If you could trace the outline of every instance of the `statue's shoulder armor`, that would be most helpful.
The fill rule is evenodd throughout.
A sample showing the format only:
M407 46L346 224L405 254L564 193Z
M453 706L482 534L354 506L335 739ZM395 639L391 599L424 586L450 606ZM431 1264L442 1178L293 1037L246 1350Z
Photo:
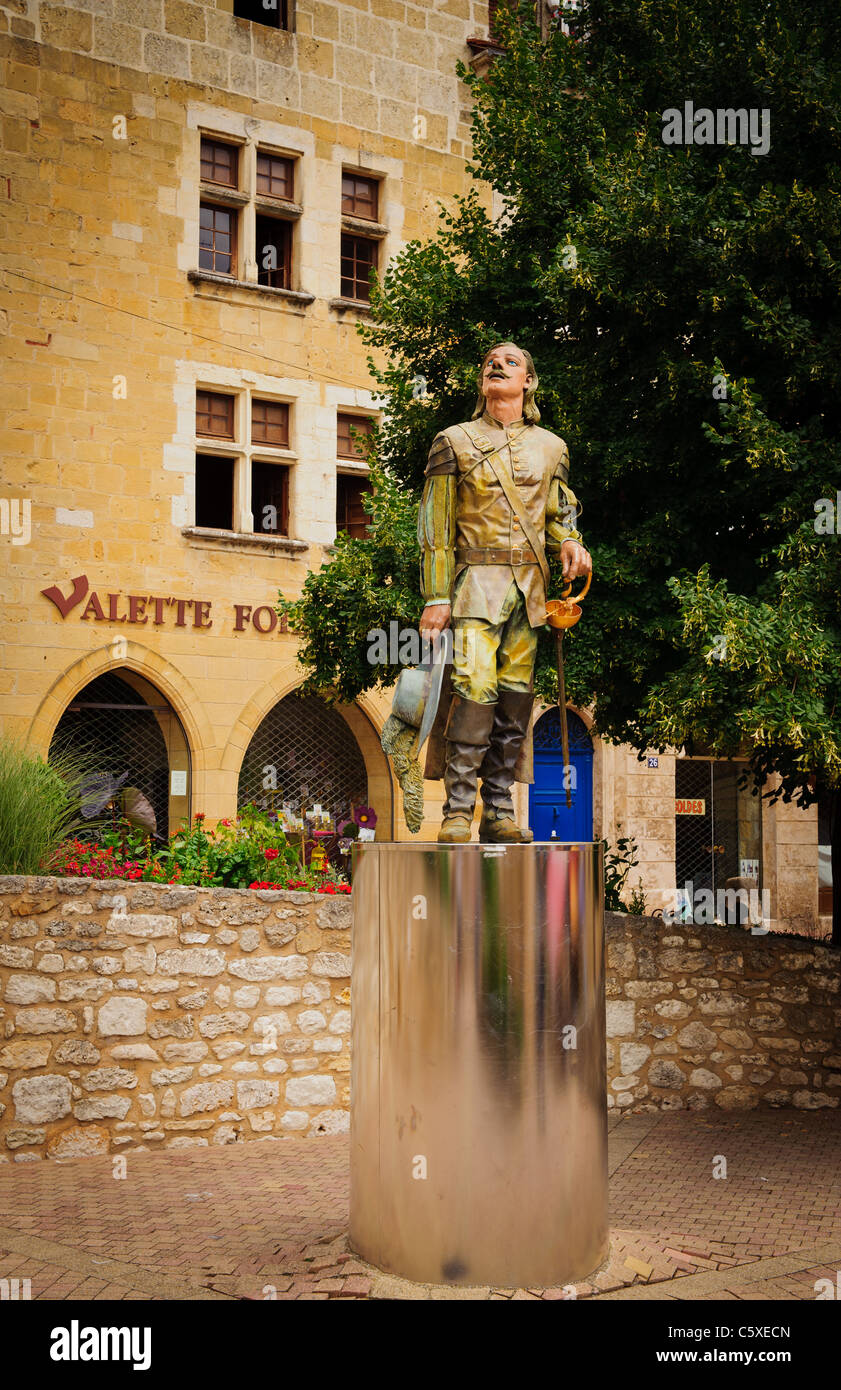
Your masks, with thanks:
M431 444L425 471L426 476L434 476L442 474L454 473L458 470L454 442L449 438L450 430L445 430L436 435Z

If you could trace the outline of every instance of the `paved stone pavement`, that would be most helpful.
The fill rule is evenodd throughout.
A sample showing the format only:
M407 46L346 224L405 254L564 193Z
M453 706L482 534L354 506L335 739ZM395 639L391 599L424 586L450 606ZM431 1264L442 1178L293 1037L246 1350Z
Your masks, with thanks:
M376 1272L347 1249L348 1137L339 1135L127 1156L125 1178L114 1177L111 1158L0 1164L0 1279L30 1279L32 1299L228 1300L233 1299L562 1299L562 1289L459 1289L419 1285ZM841 1111L788 1112L627 1115L610 1118L611 1248L605 1266L575 1290L579 1299L728 1299L814 1300L816 1279L835 1279L841 1264ZM727 1177L713 1178L717 1157L726 1158Z

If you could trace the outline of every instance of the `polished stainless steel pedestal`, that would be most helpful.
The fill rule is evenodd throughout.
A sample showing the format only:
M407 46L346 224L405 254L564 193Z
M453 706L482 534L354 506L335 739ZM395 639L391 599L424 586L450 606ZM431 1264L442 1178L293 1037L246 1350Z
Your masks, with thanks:
M576 1282L594 1270L608 1253L602 863L601 845L548 843L514 846L370 843L355 848L352 992L351 1158L350 1247L374 1265L413 1281L546 1288Z

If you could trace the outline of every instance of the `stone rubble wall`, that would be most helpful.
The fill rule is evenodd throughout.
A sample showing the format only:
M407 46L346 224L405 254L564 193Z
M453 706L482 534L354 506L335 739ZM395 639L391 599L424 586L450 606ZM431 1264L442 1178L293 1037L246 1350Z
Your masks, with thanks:
M349 1127L350 898L303 893L188 888L69 879L0 877L0 1159L66 1158L99 1153L222 1144L294 1133L333 1133Z
M606 915L606 991L608 1106L642 1111L717 1108L732 1110L788 1106L807 1110L838 1107L841 1096L841 951L797 937L779 934L752 935L750 929L707 925L667 925L661 920L611 913Z
M0 1162L134 1152L344 1131L349 1124L351 899L301 893L190 888L70 879L0 877ZM793 937L757 937L731 927L666 927L662 921L608 913L606 920L608 1107L650 1110L792 1106L803 1110L838 1106L841 1095L841 952Z

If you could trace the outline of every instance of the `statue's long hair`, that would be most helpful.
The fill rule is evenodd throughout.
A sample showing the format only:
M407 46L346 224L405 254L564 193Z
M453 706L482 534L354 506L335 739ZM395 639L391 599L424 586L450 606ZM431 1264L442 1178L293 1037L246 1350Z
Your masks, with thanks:
M537 424L541 417L535 399L539 383L533 360L530 353L519 345L508 340L502 340L489 348L482 360L477 379L478 397L472 419L480 418L486 409L486 399L482 389L482 380L484 368L490 355L504 346L515 346L523 354L528 372L532 378L532 384L524 393L523 416L528 424Z

